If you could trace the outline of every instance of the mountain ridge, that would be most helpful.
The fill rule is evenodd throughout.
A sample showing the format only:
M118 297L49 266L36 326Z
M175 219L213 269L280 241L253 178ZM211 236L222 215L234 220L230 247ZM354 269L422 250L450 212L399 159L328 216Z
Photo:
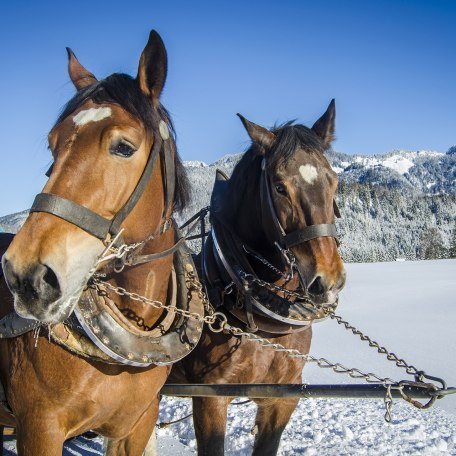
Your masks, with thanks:
M326 155L332 167L338 174L340 183L337 198L343 217L337 222L342 241L341 251L345 261L359 262L393 260L399 258L417 259L429 257L426 244L434 242L439 248L433 249L431 257L439 257L449 248L454 237L456 213L456 146L451 146L447 152L429 151L410 151L394 150L385 154L369 155L351 155L331 150ZM192 187L192 201L177 217L178 222L183 222L203 207L209 204L216 169L221 169L229 176L243 153L224 155L210 165L197 160L184 162ZM0 230L14 232L20 227L28 214L28 210L0 217ZM192 243L193 248L198 249L198 243Z

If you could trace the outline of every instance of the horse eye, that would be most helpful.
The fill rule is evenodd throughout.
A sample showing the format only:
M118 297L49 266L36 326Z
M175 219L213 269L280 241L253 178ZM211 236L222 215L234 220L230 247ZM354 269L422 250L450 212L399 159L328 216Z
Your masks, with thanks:
M112 145L110 149L110 153L120 156L125 157L129 157L133 155L135 151L135 149L130 145L122 141L121 141L116 144Z
M276 184L275 187L275 189L279 194L286 195L286 191L284 186L280 184Z

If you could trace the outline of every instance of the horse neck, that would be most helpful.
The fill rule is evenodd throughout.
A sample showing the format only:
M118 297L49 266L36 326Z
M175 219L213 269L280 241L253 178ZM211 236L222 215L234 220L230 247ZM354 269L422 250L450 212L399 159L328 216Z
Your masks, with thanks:
M111 280L112 285L123 287L128 291L136 293L149 299L161 302L166 304L168 296L168 287L170 280L173 262L173 254L163 258L132 267L127 267L120 273L112 275ZM126 237L126 242L136 242L141 241L158 232L164 221L163 215L165 195L161 167L158 161L148 187L135 208L127 219L125 225L125 230L130 237ZM143 320L146 326L151 326L159 319L163 311L143 303L124 296L112 296L119 308ZM172 246L175 241L175 231L172 227L163 233L157 234L144 245L139 254L142 255L161 252Z

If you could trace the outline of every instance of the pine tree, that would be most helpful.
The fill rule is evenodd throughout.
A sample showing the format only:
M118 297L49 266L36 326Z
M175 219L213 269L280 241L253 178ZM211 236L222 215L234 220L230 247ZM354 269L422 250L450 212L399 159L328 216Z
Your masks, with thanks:
M452 232L452 237L450 241L450 246L448 250L448 258L456 258L456 225L455 225Z
M438 228L434 227L430 227L425 230L422 234L420 240L420 255L422 259L440 259L446 257L445 253L445 247L443 243L442 235Z

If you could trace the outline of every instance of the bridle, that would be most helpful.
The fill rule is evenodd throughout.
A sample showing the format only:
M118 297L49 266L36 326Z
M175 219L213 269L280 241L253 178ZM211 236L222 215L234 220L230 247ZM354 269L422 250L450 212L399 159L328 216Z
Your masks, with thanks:
M211 203L211 217L212 225L209 250L204 246L202 258L203 277L210 300L215 307L225 306L230 313L237 312L242 307L245 313L244 320L248 331L255 332L260 328L256 325L254 315L259 314L281 323L292 326L294 330L299 327L306 327L313 321L324 318L324 314L319 307L312 304L303 272L297 263L291 248L316 238L333 237L339 246L335 223L315 224L287 233L280 222L272 198L266 161L263 157L261 165L260 188L260 201L261 223L268 241L279 250L283 265L274 265L257 252L247 246L236 235L220 214L227 188L227 178L222 172L217 172ZM256 259L276 275L285 279L284 285L279 285L260 279L247 258L246 254ZM296 291L285 287L293 277L293 272L297 270L300 286ZM231 294L233 288L237 289L237 298L226 301L226 297ZM333 201L334 216L340 217L340 212L335 201ZM239 308L239 298L241 294L243 305ZM211 251L216 264L211 263ZM297 299L288 300L287 295ZM239 313L235 314L236 318L240 317Z
M108 219L89 209L61 196L48 193L38 193L29 212L42 212L51 214L64 220L80 228L108 245L111 239L117 239L117 243L123 242L121 238L121 225L136 205L143 194L151 178L152 173L157 160L160 154L162 161L166 199L162 220L159 230L160 234L164 233L172 224L168 214L173 204L175 188L175 165L169 142L170 135L168 126L165 121L159 120L159 135L155 135L154 143L142 174L136 186L128 199L112 219ZM170 254L175 252L169 248L166 253Z
M260 191L260 201L262 226L269 242L277 247L280 252L285 263L292 269L295 263L294 256L290 249L295 246L320 237L333 237L339 246L339 241L335 224L316 224L307 226L288 233L286 233L278 219L271 193L269 178L268 176L266 159L264 157L261 164ZM340 213L336 201L333 200L334 215L340 219Z

